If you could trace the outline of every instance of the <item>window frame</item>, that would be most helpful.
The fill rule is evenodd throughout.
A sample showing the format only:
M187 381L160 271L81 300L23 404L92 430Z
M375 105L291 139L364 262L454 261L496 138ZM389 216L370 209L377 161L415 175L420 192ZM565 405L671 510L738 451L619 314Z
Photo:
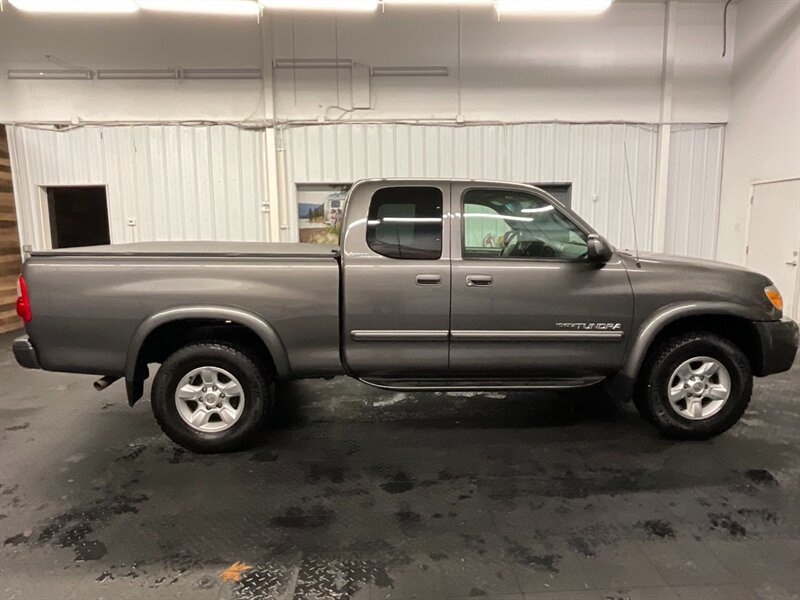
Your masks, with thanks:
M446 209L446 193L441 187L434 185L414 184L416 185L386 185L377 188L370 193L366 208L367 216L364 239L363 240L369 251L383 258L395 261L439 261L446 258L449 260L445 255L445 239L447 232L445 225L448 213ZM375 196L381 192L388 190L409 190L420 189L434 191L440 195L438 199L440 215L439 216L439 247L438 255L434 257L414 257L392 256L384 253L373 247L370 237L371 229L374 225L370 225L370 216Z
M465 199L470 192L477 191L526 194L540 199L557 211L578 230L588 237L596 233L573 219L569 213L557 200L547 197L546 193L542 194L532 190L505 187L475 186L462 189L458 209L461 223L460 228L460 244L461 260L470 261L516 261L581 264L589 262L588 256L575 258L548 257L502 256L488 256L480 257L468 255L465 244L466 236Z

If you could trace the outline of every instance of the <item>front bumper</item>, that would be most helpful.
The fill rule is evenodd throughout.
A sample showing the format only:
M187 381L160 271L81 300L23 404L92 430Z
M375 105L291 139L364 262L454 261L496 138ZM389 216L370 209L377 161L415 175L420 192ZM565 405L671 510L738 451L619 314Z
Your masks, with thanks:
M761 351L760 364L754 374L758 376L763 376L788 370L792 367L798 348L800 333L797 323L790 319L784 318L779 321L759 322L754 323L760 342Z
M14 356L18 364L24 368L35 369L41 369L35 349L29 340L27 335L15 339L12 347Z

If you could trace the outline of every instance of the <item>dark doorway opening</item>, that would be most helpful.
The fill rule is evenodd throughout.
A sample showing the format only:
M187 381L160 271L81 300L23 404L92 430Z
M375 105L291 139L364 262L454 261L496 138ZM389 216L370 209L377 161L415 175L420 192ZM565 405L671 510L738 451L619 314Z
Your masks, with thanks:
M565 206L571 209L571 193L572 183L563 182L565 183L558 182L560 183L537 183L531 184L540 188L549 193Z
M71 186L67 187L46 187L52 248L62 248L101 245L106 245L110 243L107 200L105 186Z

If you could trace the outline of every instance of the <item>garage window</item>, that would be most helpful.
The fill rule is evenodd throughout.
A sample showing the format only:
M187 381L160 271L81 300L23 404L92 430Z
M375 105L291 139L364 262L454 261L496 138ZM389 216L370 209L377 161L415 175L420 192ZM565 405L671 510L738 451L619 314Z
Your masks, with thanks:
M367 233L367 244L374 251L384 256L397 259L435 260L440 258L442 253L442 193L440 189L431 187L393 187L377 190L372 197L368 214Z

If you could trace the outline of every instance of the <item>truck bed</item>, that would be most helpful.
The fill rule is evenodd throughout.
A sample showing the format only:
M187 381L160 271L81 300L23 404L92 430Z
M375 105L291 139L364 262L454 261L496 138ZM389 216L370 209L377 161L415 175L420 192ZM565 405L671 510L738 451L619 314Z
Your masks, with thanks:
M295 377L336 374L341 371L339 352L339 268L337 247L309 244L230 242L148 242L103 246L36 251L24 262L23 275L28 287L33 318L25 327L39 354L39 361L44 369L108 375L123 375L128 347L136 332L155 316L178 307L219 307L246 312L269 324L278 335Z

